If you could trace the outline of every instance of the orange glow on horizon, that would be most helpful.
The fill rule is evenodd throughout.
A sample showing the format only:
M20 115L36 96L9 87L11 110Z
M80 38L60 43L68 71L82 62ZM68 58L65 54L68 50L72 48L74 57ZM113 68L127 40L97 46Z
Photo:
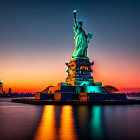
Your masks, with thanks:
M71 57L72 51L70 52L66 50L58 53L59 52L53 52L52 53L50 49L47 53L46 51L40 52L35 51L33 52L22 52L19 56L19 52L10 52L10 57L4 56L3 55L3 60L1 63L2 66L0 70L0 80L3 80L4 90L6 92L7 92L9 87L13 88L12 89L12 92L32 92L32 93L40 91L51 85L57 85L57 83L64 82L67 75L66 72L65 62L69 61ZM139 71L140 67L128 57L129 58L123 58L121 57L108 55L103 52L98 52L94 47L93 52L97 52L89 56L90 60L95 62L94 66L93 67L93 75L95 82L102 82L104 86L105 85L110 85L114 86L118 88L140 88L140 78ZM118 55L117 53L114 54Z

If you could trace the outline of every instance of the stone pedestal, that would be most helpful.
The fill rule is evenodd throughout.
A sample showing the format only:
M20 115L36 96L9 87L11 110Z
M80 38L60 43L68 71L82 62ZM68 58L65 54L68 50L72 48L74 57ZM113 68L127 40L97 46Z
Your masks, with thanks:
M94 85L94 79L93 79L91 66L92 66L94 62L90 62L89 60L90 59L86 57L84 58L77 57L75 58L71 58L69 63L66 63L68 76L67 77L65 81L69 85L75 86L76 85L82 86L87 85Z

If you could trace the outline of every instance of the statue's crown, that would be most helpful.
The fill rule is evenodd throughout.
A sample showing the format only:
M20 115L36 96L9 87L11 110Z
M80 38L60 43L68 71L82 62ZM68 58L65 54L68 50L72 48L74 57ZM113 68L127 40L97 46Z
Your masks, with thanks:
M83 26L83 22L82 21L78 21L78 25Z

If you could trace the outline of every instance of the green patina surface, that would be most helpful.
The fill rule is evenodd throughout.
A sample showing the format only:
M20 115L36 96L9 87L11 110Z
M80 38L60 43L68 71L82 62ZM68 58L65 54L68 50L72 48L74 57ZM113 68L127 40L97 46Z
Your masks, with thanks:
M91 129L90 128L91 134L91 136L94 138L99 139L97 140L103 139L104 135L103 134L103 127L102 120L101 115L102 117L102 113L101 108L102 110L101 106L93 106L92 108L92 112L91 125L90 123Z
M85 32L82 28L83 24L82 21L78 21L78 23L77 25L76 18L76 10L74 10L74 28L75 38L74 36L75 42L75 49L73 53L73 57L87 57L87 52L88 44L92 36L93 35L88 33L87 36Z

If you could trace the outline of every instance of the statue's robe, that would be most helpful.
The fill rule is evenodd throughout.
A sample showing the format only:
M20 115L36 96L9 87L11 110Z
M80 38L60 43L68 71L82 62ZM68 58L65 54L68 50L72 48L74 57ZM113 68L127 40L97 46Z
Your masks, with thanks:
M88 43L91 37L91 34L86 35L84 30L81 28L81 29L77 27L74 27L75 37L74 36L75 42L75 49L73 55L75 57L87 57L87 53Z

